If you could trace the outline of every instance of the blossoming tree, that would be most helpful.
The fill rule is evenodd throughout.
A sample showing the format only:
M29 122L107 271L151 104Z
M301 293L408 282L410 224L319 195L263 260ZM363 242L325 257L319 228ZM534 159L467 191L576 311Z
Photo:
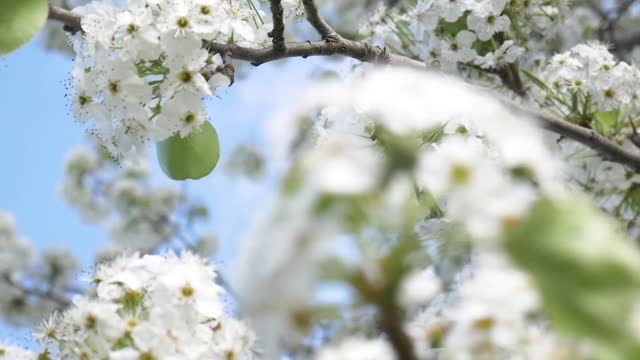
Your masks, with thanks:
M97 254L95 271L81 273L66 250L52 249L38 253L18 233L13 216L0 211L0 306L5 322L33 325L37 347L27 350L8 343L0 346L0 359L173 359L351 359L355 360L480 359L636 359L640 357L640 186L640 69L634 65L640 36L632 26L638 22L636 1L494 0L317 1L311 0L163 0L87 1L0 0L0 54L12 51L40 31L59 31L61 22L75 58L68 91L75 119L97 144L94 150L78 148L68 154L61 192L68 203L77 208L85 220L108 228L112 242ZM172 180L199 179L215 170L219 157L218 134L202 103L221 88L233 86L237 69L259 72L262 63L312 56L341 58L332 74L310 87L270 122L274 141L267 159L284 165L274 200L257 213L227 280L206 260L215 248L215 238L206 234L191 238L186 230L207 217L207 208L173 188L153 184L145 158L148 147L155 146L161 168ZM342 293L338 301L322 301L323 292ZM237 161L257 161L255 152L245 151Z

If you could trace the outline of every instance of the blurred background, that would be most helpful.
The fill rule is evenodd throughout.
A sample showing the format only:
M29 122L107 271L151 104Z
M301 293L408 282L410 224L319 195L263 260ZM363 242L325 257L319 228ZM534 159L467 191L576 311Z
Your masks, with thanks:
M77 268L88 271L94 266L97 252L111 241L111 235L104 223L88 223L79 210L62 197L61 188L66 175L65 160L70 150L82 145L92 150L94 146L81 125L75 122L71 113L68 88L73 61L60 23L49 22L45 30L37 37L14 53L0 58L0 191L0 210L15 215L17 233L31 242L36 250L66 247L77 261ZM335 60L309 58L272 63L253 68L247 64L235 67L238 74L235 85L204 101L220 139L221 157L216 169L207 177L196 181L174 182L167 178L158 167L154 146L149 146L152 186L174 185L187 197L209 209L206 221L197 224L196 233L211 233L219 242L212 258L224 276L249 225L260 206L275 194L278 170L269 158L269 141L266 130L278 112L294 103L310 81L327 74L327 70L336 68ZM605 0L600 2L577 1L571 10L568 23L579 24L553 38L550 47L561 49L581 38L590 38L612 43L640 39L635 33L637 16L620 16L618 9L610 12L613 2ZM369 18L364 6L378 3L370 0L356 1L330 1L321 9L344 37L356 39L363 34L357 34L360 22ZM32 327L0 319L0 339L28 347L32 344L28 334ZM316 39L306 24L300 22L288 28L305 39ZM640 58L640 49L632 42L629 53L616 54L631 61ZM65 8L72 8L85 0L56 0L50 2ZM392 1L388 4L397 6L411 1ZM247 161L247 148L255 157ZM4 306L2 290L0 286L0 306ZM365 35L375 38L375 33Z

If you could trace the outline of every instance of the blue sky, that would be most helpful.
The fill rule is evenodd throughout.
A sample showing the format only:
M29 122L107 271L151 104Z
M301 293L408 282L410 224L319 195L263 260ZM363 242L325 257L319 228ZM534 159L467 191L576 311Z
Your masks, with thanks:
M67 106L65 85L68 80L72 61L63 55L45 51L38 38L8 56L0 57L0 155L0 209L15 213L19 233L31 240L37 249L57 245L69 247L85 267L90 265L96 248L107 241L106 233L96 226L83 223L78 213L62 201L57 191L63 172L63 159L68 150L87 141L83 130L73 119ZM237 143L249 143L264 148L266 141L263 135L265 124L277 110L287 105L295 94L299 94L317 67L318 61L297 59L283 64L268 64L242 71L248 75L218 97L207 100L206 105L220 137L222 164ZM252 214L269 193L270 185L245 179L229 178L220 167L205 179L187 182L186 188L192 197L205 200L210 206L211 220L208 227L220 237L221 251L217 258L222 266L230 262ZM14 339L24 333L0 326L0 338ZM154 175L157 182L169 181L155 166Z

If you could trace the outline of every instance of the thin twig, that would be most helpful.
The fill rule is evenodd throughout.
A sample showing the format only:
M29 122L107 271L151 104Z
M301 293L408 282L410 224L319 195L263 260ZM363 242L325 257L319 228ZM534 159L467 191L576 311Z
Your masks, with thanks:
M584 3L593 11L603 20L607 20L608 18L608 13L603 10L599 0L597 4L594 0L586 0Z
M229 80L229 86L233 85L235 81L235 67L233 66L231 52L228 47L223 47L219 52L215 51L209 50L212 55L216 54L220 54L223 64L218 66L213 69L206 68L200 72L208 82L214 74L220 73L226 76ZM203 48L209 49L209 45L207 42L203 42Z
M219 69L220 72L228 77L230 82L229 86L233 85L235 81L235 69L232 62L232 56L231 52L227 47L221 54L221 56L223 61L223 65L221 69Z
M334 29L322 18L316 5L314 0L303 0L303 3L307 20L321 36L323 40L339 39L340 37Z
M616 29L620 20L636 2L636 0L623 0L619 2L616 2L616 6L612 10L606 11L602 8L601 3L595 3L594 0L587 0L585 2L588 7L598 15L602 22L602 24L598 30L598 36L601 41L609 42L612 46L611 51L620 56L623 52L627 51L632 47L640 43L640 33L634 33L619 40L616 33Z
M68 31L74 33L81 30L81 16L68 10L53 6L49 5L49 11L48 18L54 20L62 22L64 26L65 31Z
M39 298L48 300L52 301L56 303L62 308L68 307L71 303L69 299L65 297L59 295L52 290L42 290L34 287L32 288L27 288L18 283L14 281L9 273L3 273L2 278L9 286L17 290L25 295L34 296Z
M618 19L624 15L629 9L636 1L637 0L625 0L620 3L616 10Z
M281 0L270 0L270 8L272 13L273 25L273 30L267 34L272 38L274 50L280 52L285 50L285 44L284 33L285 29L284 20L284 9L281 3Z

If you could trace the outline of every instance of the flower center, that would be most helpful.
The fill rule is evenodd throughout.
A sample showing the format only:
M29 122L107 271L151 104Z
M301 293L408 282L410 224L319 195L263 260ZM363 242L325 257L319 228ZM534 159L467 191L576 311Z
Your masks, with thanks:
M108 88L110 92L114 95L118 93L120 89L119 86L119 82L117 81L110 81L108 85Z
M609 88L604 91L604 96L608 98L613 98L615 94L615 91L611 88Z
M138 26L132 23L127 26L127 31L130 35L131 34L137 31L139 28Z
M96 328L97 322L97 318L92 314L90 314L86 317L85 322L85 327L90 330L92 330Z
M191 285L187 284L181 288L181 295L187 298L194 296L195 290ZM195 116L193 116L192 121L194 117L195 119Z
M85 105L91 101L91 98L87 96L83 95L79 95L78 97L78 101L81 107L85 106Z
M153 360L155 359L153 355L149 352L143 352L145 353L141 353L138 357L138 360Z
M185 17L180 17L176 22L177 26L181 28L185 28L189 26L189 20Z
M194 122L196 119L196 115L194 113L190 112L185 116L184 121L186 124L190 124ZM183 293L184 295L184 292Z
M454 182L458 184L465 184L469 182L471 178L471 172L469 168L465 165L463 164L454 164L451 169L451 175Z
M496 21L496 16L492 14L493 15L489 15L486 19L487 23L490 24L494 24Z
M488 329L492 328L495 324L495 320L491 317L483 317L485 318L480 318L475 320L473 323L474 328L479 329Z
M181 82L186 83L192 82L191 81L193 77L191 72L187 70L183 70L178 76Z
M206 15L210 14L211 12L211 8L207 5L202 5L201 7L200 5L200 10L201 14Z

